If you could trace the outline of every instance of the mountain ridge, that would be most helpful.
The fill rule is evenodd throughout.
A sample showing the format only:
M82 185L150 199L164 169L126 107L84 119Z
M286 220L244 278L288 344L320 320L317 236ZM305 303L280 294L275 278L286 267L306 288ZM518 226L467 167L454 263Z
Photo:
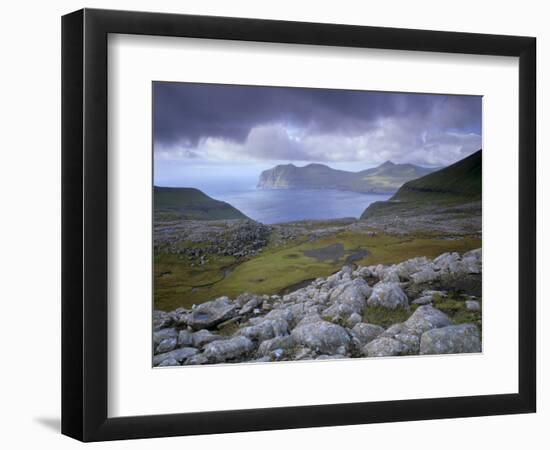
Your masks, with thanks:
M346 190L364 193L373 193L388 194L396 192L399 187L408 181L430 173L438 169L424 167L411 164L396 164L390 161L386 162L376 167L355 172L332 168L326 165L318 163L311 163L300 167L291 163L282 165L278 165L261 173L258 181L257 188L264 189L329 189Z

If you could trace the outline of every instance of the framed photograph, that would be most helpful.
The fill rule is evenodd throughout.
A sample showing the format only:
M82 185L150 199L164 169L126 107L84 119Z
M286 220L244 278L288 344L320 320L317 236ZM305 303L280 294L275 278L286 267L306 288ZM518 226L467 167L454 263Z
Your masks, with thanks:
M524 37L231 18L84 9L62 17L62 206L62 433L83 441L93 441L536 412L535 231L536 39Z

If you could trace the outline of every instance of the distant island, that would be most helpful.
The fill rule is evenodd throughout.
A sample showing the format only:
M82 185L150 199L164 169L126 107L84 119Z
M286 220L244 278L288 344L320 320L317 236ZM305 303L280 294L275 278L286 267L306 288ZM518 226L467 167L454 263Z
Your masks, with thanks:
M377 167L355 172L334 169L326 165L314 163L299 167L292 164L278 165L271 169L263 171L260 176L257 187L261 189L328 189L345 190L363 193L384 194L390 194L395 192L406 182L424 176L438 169L430 168L409 164L396 164L388 161Z

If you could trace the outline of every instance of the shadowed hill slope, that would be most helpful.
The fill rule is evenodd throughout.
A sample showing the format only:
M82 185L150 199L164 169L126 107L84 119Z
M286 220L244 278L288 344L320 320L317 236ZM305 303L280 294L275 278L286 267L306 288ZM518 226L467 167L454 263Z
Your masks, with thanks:
M167 218L171 217L188 220L213 220L236 219L247 219L249 218L237 209L225 202L216 200L210 197L199 190L194 188L183 188L161 187L154 186L154 210L156 215L160 214Z

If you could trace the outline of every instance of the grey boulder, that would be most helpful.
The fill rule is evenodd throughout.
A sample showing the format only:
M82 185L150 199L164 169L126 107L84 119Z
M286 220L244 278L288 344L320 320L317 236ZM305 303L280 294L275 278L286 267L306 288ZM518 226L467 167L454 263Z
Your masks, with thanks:
M171 337L169 338L163 339L158 345L156 348L156 352L159 353L163 353L168 352L175 349L177 345L177 338L175 337Z
M480 311L481 309L480 303L478 301L472 300L467 300L465 303L466 309L470 311Z
M238 336L230 339L211 342L204 347L203 355L211 362L217 363L242 358L252 351L254 348L253 342L248 338L244 336Z
M186 320L187 324L195 330L211 328L235 316L236 314L236 305L227 297L221 297L214 300L199 305L187 316Z
M407 333L420 335L426 331L436 328L444 327L452 324L451 319L443 312L429 305L424 305L417 308L415 312L402 324Z
M363 347L370 342L378 337L382 333L384 332L384 328L380 326L372 324L364 323L358 323L352 328L351 333L352 337L358 341L360 347Z
M374 340L364 346L362 351L366 356L371 357L398 356L407 354L408 350L407 346L398 340L388 337L381 337Z
M153 359L153 366L158 366L164 361L169 359L173 359L180 363L193 356L198 353L197 349L189 347L183 347L166 353L162 353L154 356Z
M367 306L378 306L394 310L398 308L402 308L409 309L408 298L398 283L392 282L387 283L385 282L380 282L375 285L371 295L367 301Z
M420 354L442 354L465 353L474 353L481 352L481 339L479 329L473 324L462 324L460 325L454 325L430 330L422 334L420 341Z
M275 337L289 334L288 322L282 319L274 319L272 320L266 320L256 325L248 326L243 328L238 331L238 334L253 340L261 342Z
M314 351L321 354L342 354L346 352L351 340L349 335L343 327L326 321L321 320L316 322L307 323L297 326L292 332L292 336L297 343L309 348Z

